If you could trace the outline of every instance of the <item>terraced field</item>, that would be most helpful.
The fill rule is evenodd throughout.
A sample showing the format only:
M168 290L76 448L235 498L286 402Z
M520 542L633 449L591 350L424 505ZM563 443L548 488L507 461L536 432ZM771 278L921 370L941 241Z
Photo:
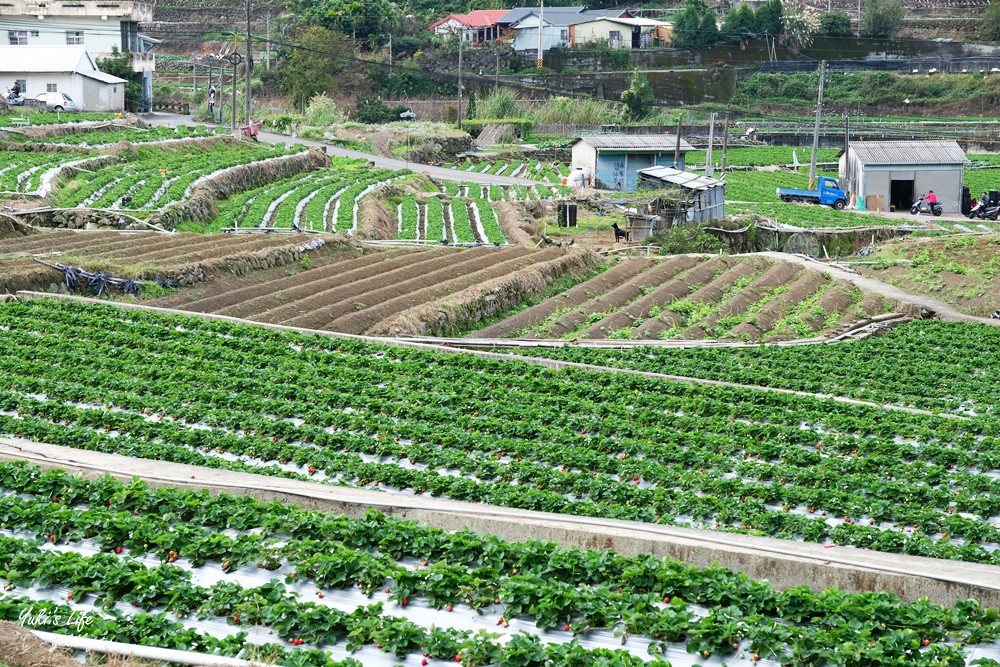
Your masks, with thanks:
M310 252L328 253L332 248L341 248L339 239L326 238L322 247L312 251L300 249L309 241L316 240L293 236L247 235L204 235L188 234L166 235L149 232L122 233L110 231L77 232L53 231L0 239L0 292L12 292L23 289L48 289L49 285L63 283L63 274L36 262L34 258L91 271L103 271L117 277L177 279L185 283L200 281L217 274L242 274L294 259Z
M540 274L554 277L587 268L593 261L589 254L557 248L537 250L521 247L499 249L405 248L367 252L362 258L348 252L325 260L324 265L284 277L277 277L263 285L258 282L241 287L230 281L202 287L197 299L185 290L153 300L152 305L238 317L263 322L350 333L392 333L402 331L421 333L438 326L439 311L448 305L475 302L521 280L522 276Z
M418 240L456 244L483 243L503 244L506 240L500 227L498 214L489 201L477 198L452 197L445 199L433 197L405 197L397 207L398 229L397 238L403 240Z
M861 318L881 313L893 305L876 296L864 296L851 285L834 281L823 273L788 263L771 261L760 257L696 256L682 255L663 260L630 258L598 276L526 310L468 335L477 338L580 339L714 339L768 341L810 337L844 327Z

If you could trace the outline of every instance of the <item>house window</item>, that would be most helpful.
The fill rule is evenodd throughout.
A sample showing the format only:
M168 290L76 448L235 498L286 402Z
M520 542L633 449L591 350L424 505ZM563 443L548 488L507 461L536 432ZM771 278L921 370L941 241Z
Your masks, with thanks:
M53 83L47 83L46 86L46 91L49 92L57 92L58 88L57 89L57 84Z
M80 45L84 44L84 37L82 31L66 31L66 45Z
M28 35L27 31L8 31L8 35L9 45L27 45Z
M32 38L38 38L39 36L39 31L35 30L31 30L29 36Z
M569 40L569 30L567 29L561 29L560 32L560 39L563 43L567 43Z

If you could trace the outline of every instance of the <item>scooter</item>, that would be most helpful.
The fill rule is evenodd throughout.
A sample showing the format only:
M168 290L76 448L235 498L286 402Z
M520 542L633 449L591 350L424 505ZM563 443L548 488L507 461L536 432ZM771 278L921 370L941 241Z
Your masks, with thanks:
M971 208L967 215L968 218L973 219L980 218L985 208L983 201L977 201L976 205Z
M944 210L939 203L930 204L932 203L926 201L925 197L921 197L911 206L910 210L911 214L927 213L931 213L935 216L940 216Z
M6 89L5 93L4 98L7 103L12 106L23 106L25 101L24 95L20 94L15 96L10 89Z
M984 219L988 219L992 221L997 221L1000 216L1000 204L995 206L991 206L981 207L979 212L977 213L977 217Z

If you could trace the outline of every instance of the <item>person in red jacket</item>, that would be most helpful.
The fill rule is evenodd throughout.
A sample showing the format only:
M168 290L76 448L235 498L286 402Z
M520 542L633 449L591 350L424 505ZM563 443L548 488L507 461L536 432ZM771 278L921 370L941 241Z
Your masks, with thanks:
M930 205L934 205L938 203L937 198L933 190L930 190L927 196L926 195L926 200Z

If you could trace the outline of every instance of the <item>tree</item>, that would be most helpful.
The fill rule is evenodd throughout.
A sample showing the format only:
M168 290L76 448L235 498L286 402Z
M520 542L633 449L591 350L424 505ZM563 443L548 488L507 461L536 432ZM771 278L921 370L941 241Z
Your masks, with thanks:
M834 10L824 13L819 17L820 27L820 34L832 37L849 37L853 35L851 19L847 13L841 10Z
M399 24L402 13L396 5L388 0L298 0L291 0L288 4L289 11L309 21L361 41L361 45L368 50L374 50Z
M1000 0L992 0L984 13L980 26L984 37L989 40L996 41L1000 41Z
M702 44L704 46L710 46L716 44L719 39L719 32L717 22L717 16L714 10L710 9L706 9L701 21L701 27L700 25Z
M111 56L97 59L96 64L99 70L127 81L124 92L125 108L129 111L139 111L144 109L142 87L138 80L138 74L132 70L130 54L119 52L118 46L112 46Z
M284 92L289 93L295 106L301 107L318 94L327 92L332 88L333 76L345 68L351 55L351 47L345 37L321 26L309 26L301 29L295 34L289 51L285 51L277 77L278 85Z
M639 120L649 115L655 106L655 96L647 76L635 69L630 79L630 86L622 93L621 100L626 108L626 112L630 120Z
M738 9L730 10L726 15L720 32L722 39L732 43L743 43L747 42L755 36L757 32L756 20L753 13L746 4L742 4Z
M771 35L776 36L781 33L783 25L782 19L783 11L781 0L767 0L755 11L756 32L761 33L767 33Z
M905 13L900 0L866 0L861 13L861 33L866 36L875 37L891 37L902 28Z
M819 21L811 8L794 5L785 8L782 18L783 29L781 35L781 42L793 50L804 48L812 44L813 36L819 29Z
M704 4L692 0L688 0L680 13L675 20L672 32L672 43L675 48L697 48L703 45L701 31L702 18L705 10Z

